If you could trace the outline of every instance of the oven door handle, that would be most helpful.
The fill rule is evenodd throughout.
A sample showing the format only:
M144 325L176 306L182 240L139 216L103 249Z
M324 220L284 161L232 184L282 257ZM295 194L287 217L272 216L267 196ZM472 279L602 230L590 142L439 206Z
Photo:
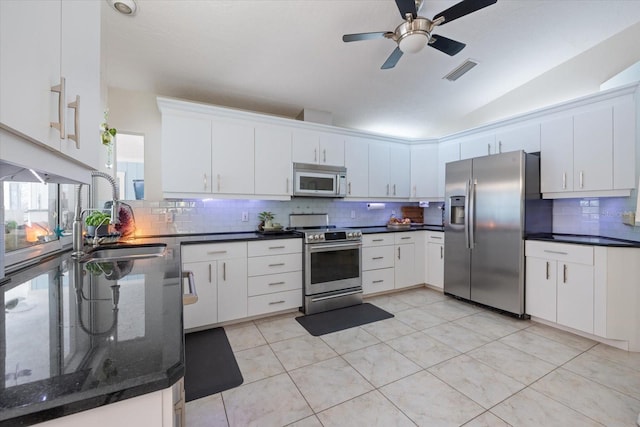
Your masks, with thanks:
M307 245L310 253L323 251L330 250L340 250L357 249L361 248L362 244L361 241L357 243L344 243L322 244L313 244Z

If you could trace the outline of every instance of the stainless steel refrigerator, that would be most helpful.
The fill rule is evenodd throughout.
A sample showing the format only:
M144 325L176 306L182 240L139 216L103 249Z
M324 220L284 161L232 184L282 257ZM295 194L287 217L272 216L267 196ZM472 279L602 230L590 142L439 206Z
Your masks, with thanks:
M516 151L506 153L446 163L445 220L444 293L479 303L521 316L525 315L525 282L524 237L527 232L551 232L551 201L541 200L539 184L539 156Z

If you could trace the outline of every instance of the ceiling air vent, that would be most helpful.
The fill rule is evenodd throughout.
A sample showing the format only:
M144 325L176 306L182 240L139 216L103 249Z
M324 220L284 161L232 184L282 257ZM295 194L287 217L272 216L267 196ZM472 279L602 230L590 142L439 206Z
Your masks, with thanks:
M474 67L479 64L476 60L468 59L466 61L446 75L442 78L452 81L455 81Z

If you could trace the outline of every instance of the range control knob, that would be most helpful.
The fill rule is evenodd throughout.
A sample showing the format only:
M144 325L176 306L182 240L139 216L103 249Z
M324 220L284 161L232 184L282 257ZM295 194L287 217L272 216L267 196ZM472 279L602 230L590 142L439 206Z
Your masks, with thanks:
M318 239L322 241L324 241L325 237L324 234L320 234L316 236L318 237Z

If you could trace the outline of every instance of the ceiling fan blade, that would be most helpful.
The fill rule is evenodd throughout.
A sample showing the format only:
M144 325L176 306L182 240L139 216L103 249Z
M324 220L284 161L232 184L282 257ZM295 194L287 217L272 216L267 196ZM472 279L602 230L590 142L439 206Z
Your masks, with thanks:
M498 0L464 0L460 2L434 16L433 21L434 21L441 17L444 17L444 21L439 25L443 25L454 20L479 10L496 3Z
M395 49L387 59L383 65L382 65L381 69L389 69L395 67L395 66L400 58L402 57L403 53L398 46Z
M429 45L430 46L450 56L453 56L460 52L466 45L466 44L438 35L432 35Z
M395 0L400 13L402 19L406 19L406 14L410 12L415 19L417 16L417 12L416 7L415 0Z
M369 40L374 39L385 38L385 34L393 34L388 32L370 32L366 33L347 34L342 37L343 42L348 42L364 40Z

